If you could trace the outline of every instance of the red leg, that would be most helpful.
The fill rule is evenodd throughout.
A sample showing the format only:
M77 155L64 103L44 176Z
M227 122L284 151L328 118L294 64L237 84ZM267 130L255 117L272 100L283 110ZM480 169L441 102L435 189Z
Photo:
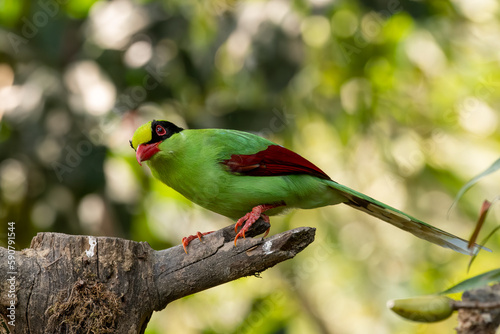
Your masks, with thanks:
M262 213L273 208L285 205L283 202L279 204L269 204L259 205L253 208L251 212L248 213L244 216L238 220L235 226L235 232L237 232L237 228L242 225L243 225L241 229L237 234L234 240L234 244L236 245L237 240L241 237L245 238L245 232L249 230L249 229L261 216L265 222L269 222L269 217ZM264 238L269 233L270 227L265 233ZM244 226L242 222L245 222Z
M196 235L191 235L182 239L182 244L185 252L187 255L187 250L186 248L191 241L197 238L201 241L203 236L214 232L215 231L211 231L209 232L205 232L203 233L199 232L198 231Z

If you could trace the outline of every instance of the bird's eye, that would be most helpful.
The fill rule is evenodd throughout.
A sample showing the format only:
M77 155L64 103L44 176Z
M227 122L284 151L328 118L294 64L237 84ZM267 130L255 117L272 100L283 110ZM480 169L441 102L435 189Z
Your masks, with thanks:
M156 128L156 132L159 137L160 135L160 137L165 135L166 133L166 132L165 128L160 125L157 125Z

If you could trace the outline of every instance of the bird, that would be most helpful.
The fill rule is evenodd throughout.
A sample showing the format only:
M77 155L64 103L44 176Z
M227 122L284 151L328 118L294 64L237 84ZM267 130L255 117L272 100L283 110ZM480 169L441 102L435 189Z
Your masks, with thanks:
M476 254L482 246L475 244L469 249L467 241L415 218L390 206L334 181L318 167L300 155L263 137L244 131L225 129L184 129L166 120L152 120L137 128L130 142L131 147L135 150L139 166L146 162L153 176L188 199L204 208L236 221L234 245L260 217L269 223L269 216L277 215L291 209L310 209L343 203L353 208L378 218L431 243L468 255ZM201 241L203 236L213 231L188 236L182 239L182 244L186 253L188 244L197 237Z

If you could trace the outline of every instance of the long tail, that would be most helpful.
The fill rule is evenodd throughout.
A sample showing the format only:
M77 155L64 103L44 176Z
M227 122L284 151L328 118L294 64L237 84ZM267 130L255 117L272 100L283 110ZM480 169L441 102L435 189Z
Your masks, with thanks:
M333 181L330 184L331 187L341 193L347 200L344 204L348 205L358 210L362 211L389 223L418 237L443 247L448 248L466 255L472 255L477 253L480 248L491 252L491 250L476 244L470 250L468 247L468 241L421 221L405 213L347 187Z

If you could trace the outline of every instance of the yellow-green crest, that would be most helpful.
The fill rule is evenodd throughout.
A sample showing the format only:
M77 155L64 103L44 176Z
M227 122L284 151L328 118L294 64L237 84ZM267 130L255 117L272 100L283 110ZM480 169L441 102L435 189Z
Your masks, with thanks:
M139 145L151 141L152 137L151 128L151 121L140 126L135 132L130 142L133 149L136 150Z

